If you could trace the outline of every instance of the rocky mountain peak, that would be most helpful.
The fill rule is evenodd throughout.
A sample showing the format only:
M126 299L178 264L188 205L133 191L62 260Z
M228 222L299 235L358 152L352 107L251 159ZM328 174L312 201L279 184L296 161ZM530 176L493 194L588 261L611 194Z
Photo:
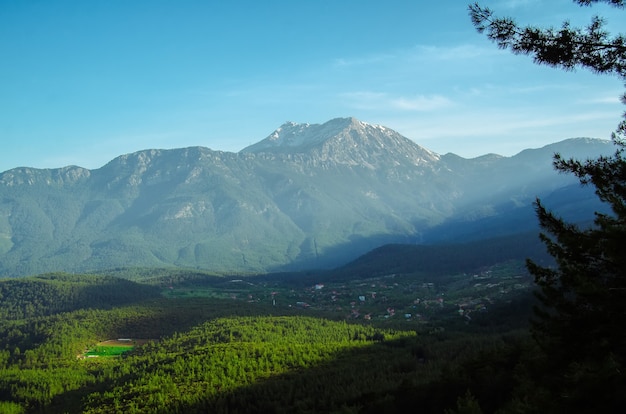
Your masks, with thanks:
M393 130L380 125L375 125L364 122L352 117L334 119L322 124L303 124L288 122L284 124L263 140L242 150L241 153L267 153L289 155L299 154L311 156L319 162L332 162L340 164L359 165L370 167L376 167L380 164L395 165L408 163L413 164L421 164L439 161L439 155L425 149Z
M299 152L323 143L359 123L359 121L353 118L337 118L322 124L316 124L287 122L282 125L273 132L265 139L240 151L246 153L271 152Z

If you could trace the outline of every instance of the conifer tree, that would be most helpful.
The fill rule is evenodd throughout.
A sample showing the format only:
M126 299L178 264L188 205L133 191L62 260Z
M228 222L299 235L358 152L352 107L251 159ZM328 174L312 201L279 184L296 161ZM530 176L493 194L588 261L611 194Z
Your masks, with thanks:
M596 412L599 408L618 413L626 404L626 159L626 115L611 138L617 148L614 154L584 161L563 158L555 153L554 164L557 171L576 175L583 185L592 185L598 198L611 209L605 214L596 212L593 225L588 227L566 222L537 200L536 211L542 232L540 237L555 260L556 267L543 267L529 260L527 265L538 287L537 296L541 305L536 308L532 326L533 335L543 352L542 368L534 380L542 387L547 405L542 406L543 412ZM499 46L514 53L532 56L535 62L567 70L586 68L596 73L614 75L626 81L626 38L622 35L611 36L604 28L604 19L595 16L585 29L575 28L566 22L559 28L520 27L512 18L495 17L490 9L474 4L469 7L471 19L476 28ZM623 9L626 0L573 0L583 7L602 2ZM621 98L626 104L626 94Z

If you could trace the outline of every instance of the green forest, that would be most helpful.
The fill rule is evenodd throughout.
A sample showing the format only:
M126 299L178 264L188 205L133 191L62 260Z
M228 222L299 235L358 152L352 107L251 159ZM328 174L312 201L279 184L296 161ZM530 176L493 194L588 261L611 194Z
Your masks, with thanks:
M242 277L214 276L191 271L161 269L114 271L115 276L52 274L0 281L0 413L141 413L270 412L347 413L404 412L406 406L420 407L420 412L462 412L466 405L479 404L484 413L514 407L524 386L522 360L531 359L533 344L525 330L531 303L527 275L519 264L507 263L476 274L458 274L436 284L417 274L395 274L333 282L323 275L324 283L309 285L296 276L287 274ZM102 355L103 342L111 339L129 345L111 355ZM473 318L458 312L463 307ZM486 281L499 286L486 288ZM442 292L449 295L441 302Z
M459 245L424 247L395 245L378 249L354 262L335 270L253 275L232 275L177 268L119 268L97 274L52 273L22 278L0 278L0 413L398 413L412 411L427 413L501 413L559 412L566 406L570 412L595 412L601 406L612 412L623 404L623 383L614 366L574 357L564 374L556 370L555 350L549 354L537 327L542 308L537 284L522 257L528 254L553 266L533 245L524 245L527 235ZM585 325L588 332L612 326L597 319L596 326ZM602 398L586 406L580 402L595 394ZM563 379L572 384L571 395L563 394ZM587 344L583 331L570 339ZM562 344L556 355L573 349Z

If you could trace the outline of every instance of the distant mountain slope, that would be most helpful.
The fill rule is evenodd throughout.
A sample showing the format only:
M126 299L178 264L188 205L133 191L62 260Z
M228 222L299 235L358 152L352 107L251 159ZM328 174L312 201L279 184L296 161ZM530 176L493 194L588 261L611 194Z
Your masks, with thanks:
M551 263L551 258L547 253L536 232L527 232L518 234L469 242L432 245L423 245L391 244L379 247L371 251L351 262L329 273L335 279L340 277L349 278L355 277L366 278L392 274L415 273L438 276L469 272L477 272L481 269L500 263L510 261L524 261L528 257L538 262Z
M559 207L568 208L575 219L585 220L594 206L592 195L577 188L575 178L553 172L550 161L554 152L561 151L564 155L591 156L614 151L609 141L584 139L567 140L541 149L525 151L513 157L487 156L471 159L433 153L386 127L370 125L349 117L317 125L286 123L265 139L235 154L196 147L168 150L151 149L117 157L102 168L92 170L76 167L43 170L28 168L13 169L0 174L0 277L55 271L88 271L121 266L178 266L223 271L252 272L337 266L383 244L477 239L535 228L532 203L536 195L553 200Z

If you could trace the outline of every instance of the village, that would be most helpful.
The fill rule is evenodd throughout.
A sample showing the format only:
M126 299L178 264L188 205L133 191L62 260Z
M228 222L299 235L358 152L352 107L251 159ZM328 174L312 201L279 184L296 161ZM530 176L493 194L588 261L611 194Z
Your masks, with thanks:
M508 263L498 265L473 273L465 273L440 277L428 277L412 274L390 274L373 277L343 281L325 280L303 286L273 281L256 282L252 279L230 279L222 283L205 286L170 287L164 294L168 297L209 296L269 305L277 308L320 312L350 320L379 321L408 324L425 324L441 320L461 321L469 325L477 315L489 312L495 305L507 303L521 294L528 294L532 285L532 279L523 266Z

